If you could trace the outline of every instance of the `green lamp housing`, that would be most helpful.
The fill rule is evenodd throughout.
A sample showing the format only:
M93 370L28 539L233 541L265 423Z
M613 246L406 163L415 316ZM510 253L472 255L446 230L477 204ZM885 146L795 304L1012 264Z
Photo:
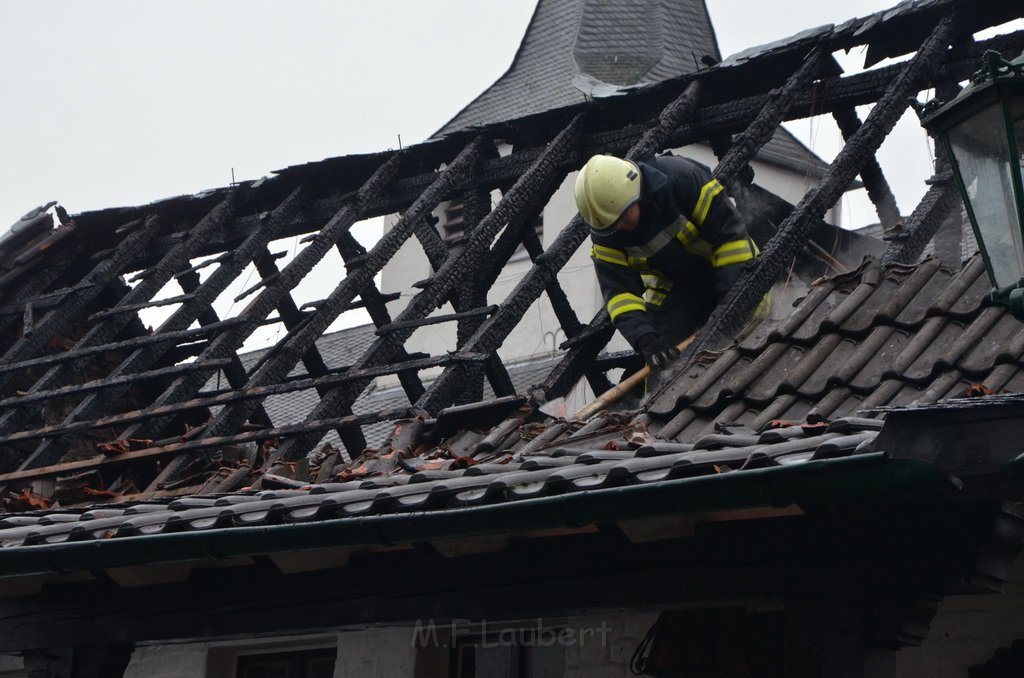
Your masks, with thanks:
M983 56L983 68L973 76L969 86L948 103L931 103L922 111L922 125L940 141L947 151L966 210L982 254L993 288L991 296L994 302L1008 304L1015 317L1024 320L1024 146L1024 54L1009 63L996 52L990 51Z

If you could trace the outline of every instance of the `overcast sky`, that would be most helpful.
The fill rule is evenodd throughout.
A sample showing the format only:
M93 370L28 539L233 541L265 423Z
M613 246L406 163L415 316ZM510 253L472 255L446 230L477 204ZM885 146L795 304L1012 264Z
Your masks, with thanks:
M237 179L254 179L286 166L344 154L375 151L424 140L505 71L511 62L536 0L461 0L342 2L336 0L220 1L200 0L59 2L0 0L0 229L37 204L58 199L70 212L141 203L229 184L233 167ZM893 4L884 0L852 0L843 4L806 0L708 0L723 55L788 36L809 27L871 13ZM909 210L923 190L920 174L927 171L929 149L922 135L909 146L902 141L895 154L901 165L915 160L916 170L891 172L903 209ZM835 150L829 125L792 124L791 129L827 160Z

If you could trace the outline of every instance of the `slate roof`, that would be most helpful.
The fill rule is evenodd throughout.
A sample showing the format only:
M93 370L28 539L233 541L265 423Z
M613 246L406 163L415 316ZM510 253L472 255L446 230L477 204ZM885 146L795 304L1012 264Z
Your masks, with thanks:
M440 137L454 132L498 123L580 103L588 98L573 82L579 72L615 86L635 86L661 82L707 67L700 59L709 56L713 63L722 60L704 0L653 0L634 3L606 0L539 0L511 66L498 80L466 106L433 136ZM761 161L819 178L828 166L782 126L756 157Z
M720 61L718 47L703 0L657 0L633 3L613 2L606 0L539 0L513 61L506 73L462 110L434 136L441 136L459 130L501 122L583 102L586 96L573 85L573 77L580 70L617 85L650 84L697 70L700 58L706 55Z
M348 366L371 345L376 335L376 328L372 323L325 334L316 341L316 346L329 369L339 369ZM277 426L300 423L320 399L311 389L267 397L265 407L273 423ZM353 413L362 414L399 408L408 403L407 396L397 384L384 388L375 383L362 393L353 406ZM541 382L558 361L557 355L508 365L508 373L518 393L526 393L535 385ZM363 427L368 444L375 447L380 445L394 426L385 421ZM262 349L239 355L242 362L250 371L271 349ZM322 442L339 448L342 444L337 432L332 430L324 438ZM206 386L211 390L226 382L221 374ZM490 384L484 383L484 399L495 398L495 393ZM304 371L296 366L289 376L299 377Z

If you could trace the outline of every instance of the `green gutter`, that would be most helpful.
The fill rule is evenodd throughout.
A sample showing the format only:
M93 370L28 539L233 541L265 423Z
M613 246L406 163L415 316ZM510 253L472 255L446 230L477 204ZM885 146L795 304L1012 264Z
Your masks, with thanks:
M230 557L345 546L401 544L451 538L587 525L698 511L826 503L875 498L889 501L902 495L956 490L953 482L930 463L914 460L892 460L879 453L616 488L592 490L483 506L410 513L389 514L257 527L231 528L29 546L0 549L0 576L57 573L178 561L225 559Z

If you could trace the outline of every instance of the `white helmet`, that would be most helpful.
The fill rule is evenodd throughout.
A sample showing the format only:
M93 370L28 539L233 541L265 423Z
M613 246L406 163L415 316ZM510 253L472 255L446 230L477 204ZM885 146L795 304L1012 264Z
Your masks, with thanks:
M578 175L575 185L575 198L578 209L583 219L594 231L601 232L609 230L628 208L639 200L641 191L641 178L638 166L633 162L608 155L595 155L589 159Z

